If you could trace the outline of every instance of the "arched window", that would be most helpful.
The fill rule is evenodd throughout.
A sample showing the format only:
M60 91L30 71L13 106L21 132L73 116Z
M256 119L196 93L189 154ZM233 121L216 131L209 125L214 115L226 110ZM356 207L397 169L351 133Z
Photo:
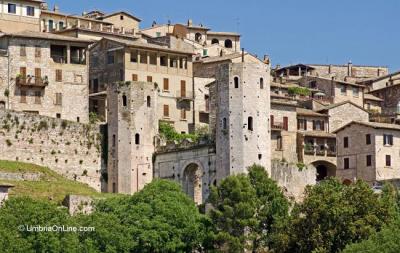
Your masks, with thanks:
M5 110L5 106L6 108L5 104L6 105L4 101L0 101L0 110Z
M260 89L263 89L264 87L264 79L262 78L260 78Z
M202 38L202 35L200 33L196 33L195 36L195 40L196 42L200 42Z
M151 97L149 96L147 96L147 107L151 107Z
M239 88L239 77L234 77L234 86L235 88Z
M140 144L140 134L136 133L138 134L135 134L135 144L138 145Z
M223 118L223 129L226 130L227 128L227 119L225 118Z
M248 130L253 131L253 118L252 117L248 117Z
M219 44L219 40L214 38L213 40L212 38L211 44Z
M232 41L230 39L226 39L224 44L226 48L232 48Z
M127 96L124 94L122 97L123 106L126 107L127 105Z

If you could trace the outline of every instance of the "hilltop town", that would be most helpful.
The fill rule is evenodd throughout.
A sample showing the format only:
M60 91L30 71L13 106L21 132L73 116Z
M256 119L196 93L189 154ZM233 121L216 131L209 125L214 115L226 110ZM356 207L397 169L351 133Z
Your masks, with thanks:
M58 6L50 7L42 0L9 0L0 10L0 160L17 161L45 166L68 178L88 185L99 192L134 194L155 179L168 179L179 183L184 191L199 205L205 203L210 193L211 186L216 186L228 176L247 172L247 168L255 164L265 167L268 175L282 187L286 196L301 201L306 185L314 185L329 177L335 177L346 186L360 179L375 188L387 181L397 184L400 177L400 72L390 73L386 66L363 66L349 62L342 65L301 63L293 65L273 67L269 55L257 56L241 42L241 35L234 32L218 31L190 19L185 23L153 23L151 27L142 27L140 17L126 11L107 13L97 10L75 15L64 13Z

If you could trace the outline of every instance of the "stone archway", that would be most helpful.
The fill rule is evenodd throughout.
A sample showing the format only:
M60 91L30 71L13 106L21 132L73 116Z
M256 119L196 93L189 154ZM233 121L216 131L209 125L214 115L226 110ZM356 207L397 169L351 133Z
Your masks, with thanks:
M316 161L311 164L316 168L316 181L318 182L330 177L335 177L336 175L336 165L326 161Z
M190 196L193 199L196 204L202 204L202 171L199 165L195 163L191 163L185 167L183 175L183 188L184 192Z

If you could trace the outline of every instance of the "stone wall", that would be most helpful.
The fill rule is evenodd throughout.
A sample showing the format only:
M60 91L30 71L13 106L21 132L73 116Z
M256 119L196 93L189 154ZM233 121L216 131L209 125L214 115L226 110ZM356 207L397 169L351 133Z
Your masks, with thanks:
M63 201L63 205L66 206L68 210L70 215L83 214L89 214L93 212L93 200L92 198L87 196L73 195L67 195Z
M351 103L345 103L345 104L332 108L328 110L329 120L329 132L332 132L349 123L352 121L357 121L368 122L369 120L369 113L363 109Z
M0 110L0 159L5 160L26 162L48 167L60 174L72 180L76 180L87 184L98 191L102 190L102 184L101 177L104 166L102 162L101 149L101 140L102 138L99 126L94 126L32 114Z
M0 179L2 180L6 180L25 181L39 181L41 177L41 174L39 173L16 173L4 172L0 172Z
M400 102L400 83L374 91L369 92L373 95L378 97L384 100L382 103L382 112L385 114L389 114L389 115L397 113L397 106Z

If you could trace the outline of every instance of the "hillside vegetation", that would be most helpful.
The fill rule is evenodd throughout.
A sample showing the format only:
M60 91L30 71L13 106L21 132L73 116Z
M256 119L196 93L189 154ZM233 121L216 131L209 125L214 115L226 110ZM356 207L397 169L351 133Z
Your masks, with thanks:
M10 198L17 197L23 197L27 196L34 199L47 200L54 202L59 203L64 199L66 195L71 194L99 197L106 197L110 195L108 194L99 193L85 184L70 180L45 167L42 167L37 165L19 162L6 161L0 160L0 172L23 173L41 173L41 179L38 181L26 181L4 180L0 179L0 183L11 184L16 186L10 190Z

